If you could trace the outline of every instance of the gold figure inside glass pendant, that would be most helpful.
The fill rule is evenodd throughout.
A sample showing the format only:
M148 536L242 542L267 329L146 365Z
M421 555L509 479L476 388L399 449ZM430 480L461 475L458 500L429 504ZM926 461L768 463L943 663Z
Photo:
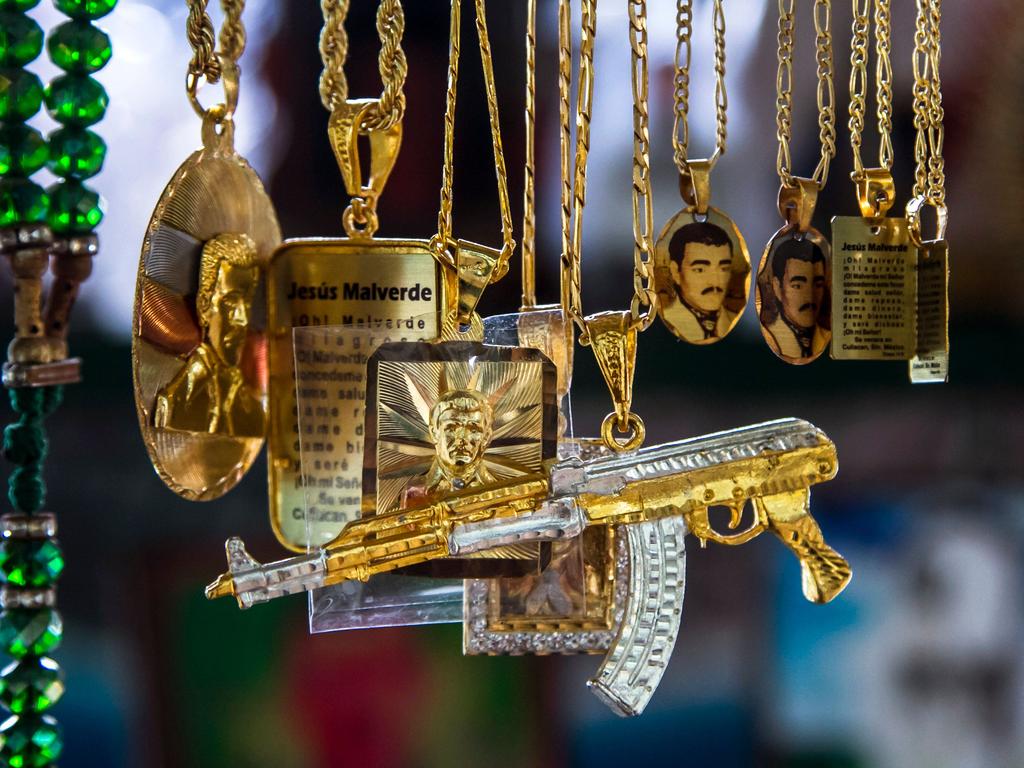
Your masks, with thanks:
M718 341L733 329L744 309L749 295L751 268L748 249L742 236L731 220L715 208L708 208L705 216L689 208L675 215L666 225L658 239L655 250L655 276L659 299L659 313L663 322L678 337L692 344L709 344Z
M811 227L801 233L795 226L787 225L772 238L766 248L758 273L755 302L763 336L771 349L778 357L792 364L806 364L818 358L826 349L831 338L830 245L822 234Z

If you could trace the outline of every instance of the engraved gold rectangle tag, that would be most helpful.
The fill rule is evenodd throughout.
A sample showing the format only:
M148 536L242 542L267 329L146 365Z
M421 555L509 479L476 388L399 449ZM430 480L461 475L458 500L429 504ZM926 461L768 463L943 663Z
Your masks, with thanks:
M272 527L281 544L295 551L306 551L307 544L322 545L334 537L344 525L348 511L319 504L315 518L307 525L305 483L301 466L299 419L296 391L293 327L333 325L364 327L382 340L437 338L442 312L447 305L448 283L442 267L430 252L427 241L407 240L377 240L367 241L310 239L286 241L273 255L267 273L268 309L269 432L268 443L269 504ZM344 381L325 381L318 384L323 408L337 408L342 417L333 422L341 431L330 436L333 443L351 445L356 453L349 472L357 490L362 468L362 410L365 400L365 366L360 366ZM317 447L312 442L302 447L307 453ZM358 415L350 418L353 408L359 408Z
M907 360L914 354L916 333L914 314L916 248L910 240L906 219L885 217L874 219L845 216L832 219L833 260L832 289L832 335L831 356L835 359L885 360Z
M948 324L949 311L948 296L949 264L947 244L945 240L925 242L920 248L916 268L916 304L917 338L916 354L911 358L907 369L912 383L945 383L948 379L948 367L949 349Z

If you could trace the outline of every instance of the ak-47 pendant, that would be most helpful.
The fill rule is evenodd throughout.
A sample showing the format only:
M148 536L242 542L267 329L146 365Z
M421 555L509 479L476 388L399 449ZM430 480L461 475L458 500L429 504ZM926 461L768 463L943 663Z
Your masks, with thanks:
M810 224L816 201L819 185L812 179L795 177L796 186L781 186L779 194L779 210L788 223L774 234L765 249L758 272L755 302L763 336L773 352L784 361L794 364L806 364L816 359L825 351L831 337L830 247L826 238Z
M832 218L832 238L834 259L832 273L832 337L831 356L835 359L892 360L908 359L914 352L916 333L914 313L916 249L911 242L906 218L885 217L894 202L895 193L891 173L884 168L865 168L861 178L855 178L862 215Z
M620 715L640 714L657 687L673 649L681 615L685 559L682 539L689 532L700 540L738 546L769 530L785 544L801 563L803 595L812 602L828 603L844 589L852 576L848 562L827 544L809 508L809 485L833 479L837 470L835 446L814 426L792 418L620 454L607 451L601 457L563 459L543 471L458 491L433 504L425 499L396 510L351 522L327 548L264 566L252 559L239 538L227 541L228 571L206 589L207 598L234 596L243 609L282 596L352 579L362 580L403 567L530 541L558 541L577 536L587 527L613 525L627 533L630 571L625 603L617 607L617 628L609 652L590 686ZM709 507L724 505L733 511L729 534L717 531L709 521ZM738 530L743 507L752 501L753 519L747 529ZM502 652L503 648L492 646L485 652Z
M709 206L710 191L709 178L713 162L709 160L688 160L688 174L680 178L681 189L688 206L673 216L664 227L656 243L654 255L656 285L659 297L658 311L663 323L679 338L692 344L709 344L720 340L734 328L745 307L749 295L751 268L749 253L744 239L733 221L716 208Z
M361 445L365 385L350 387L304 387L301 405L297 400L293 329L308 326L353 326L365 329L370 344L399 339L430 339L440 335L444 313L455 293L455 281L438 262L427 239L376 239L376 205L398 154L402 133L402 122L368 133L371 166L368 181L363 178L359 155L360 126L378 102L374 100L345 101L333 111L328 131L352 202L342 218L348 237L287 240L273 254L267 272L270 400L269 459L270 518L276 537L289 549L300 551L329 542L356 513L345 505L322 501L307 515L306 487L337 483L358 488L362 470L361 453L342 470L331 461L317 462L318 456L327 459L335 444ZM336 348L305 358L303 374L312 382L321 367L338 381L360 384L368 349ZM345 416L333 421L338 430L330 443L300 433L300 409L336 409ZM340 365L337 360L351 360L351 365Z
M203 148L189 157L173 176L157 204L146 233L139 267L133 325L133 378L140 428L151 460L161 478L174 492L193 500L209 500L226 493L241 479L261 450L266 428L266 372L265 311L261 289L261 271L281 237L274 209L257 175L234 148L232 116L237 98L238 69L224 59L223 74L227 104L201 111Z

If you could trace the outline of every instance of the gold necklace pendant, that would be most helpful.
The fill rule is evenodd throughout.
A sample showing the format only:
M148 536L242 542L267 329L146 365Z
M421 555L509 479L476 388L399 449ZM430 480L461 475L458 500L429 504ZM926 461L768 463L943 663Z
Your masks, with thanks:
M911 240L916 244L917 260L915 266L914 302L916 345L908 365L908 373L911 383L947 383L949 375L949 259L948 244L945 236L948 214L944 203L937 203L929 197L921 196L910 199L907 208ZM923 207L935 206L938 225L936 237L930 240L922 239L920 218Z
M710 194L708 179L713 162L708 160L689 160L690 175L681 179L684 196L691 203L667 222L656 241L654 255L654 276L659 298L658 311L662 321L678 338L693 344L709 344L719 341L734 328L745 308L749 294L751 278L751 264L746 242L733 221L719 210L708 205Z
M833 359L902 360L912 357L916 344L915 308L917 248L911 243L907 219L884 216L894 201L894 189L891 173L884 168L863 169L863 178L856 180L862 216L837 216L832 219L832 243L834 258L832 273L832 335L831 355Z
M226 103L205 111L197 107L203 118L203 148L191 155L176 171L157 204L145 236L139 266L133 324L133 381L140 428L150 458L161 479L176 493L191 500L211 500L227 492L242 478L261 450L266 430L266 365L265 308L260 289L262 270L281 236L274 209L258 176L234 148L232 115L237 98L238 70L226 57L222 61Z
M401 121L386 129L369 131L371 168L367 179L363 180L358 145L360 126L379 101L354 99L337 106L331 117L330 135L352 203L342 217L348 238L306 238L285 241L273 254L267 272L270 401L268 442L269 508L272 527L279 541L290 550L302 551L332 540L352 514L341 497L317 504L315 514L307 516L307 487L335 487L337 480L359 487L362 456L354 456L342 472L328 459L337 445L361 445L363 397L352 394L350 386L307 387L301 404L297 399L293 329L317 326L344 326L362 328L376 340L431 339L441 335L442 321L457 292L454 279L436 258L429 239L376 239L376 203L396 159L401 144ZM329 442L300 432L301 408L336 409L346 417L332 420L337 429ZM325 348L303 360L303 377L313 382L320 367L330 374L338 366Z
M830 281L831 248L825 236L810 225L819 185L812 179L795 178L798 187L780 187L779 209L788 222L772 236L764 251L756 282L755 305L764 338L774 354L786 362L799 365L814 361L825 351L831 338Z
M434 503L454 494L542 471L545 462L557 457L558 422L557 375L553 363L535 349L487 345L475 341L415 342L399 342L381 345L368 361L362 519ZM440 560L405 572L442 577L477 578L526 575L536 570L541 554L540 545L529 540L491 549L471 557Z

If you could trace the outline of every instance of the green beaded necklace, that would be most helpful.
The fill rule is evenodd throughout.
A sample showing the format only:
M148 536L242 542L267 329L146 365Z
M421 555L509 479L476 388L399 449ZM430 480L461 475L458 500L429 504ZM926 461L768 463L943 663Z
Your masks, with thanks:
M97 244L93 231L103 218L100 196L84 182L101 171L107 144L89 128L102 118L108 105L107 92L91 75L106 65L111 55L110 38L92 23L112 10L117 0L54 0L55 6L70 19L52 30L45 44L51 59L63 72L44 89L39 77L26 68L43 49L43 29L27 14L40 0L0 0L0 249L13 266L16 280L16 337L9 347L4 379L17 420L4 430L3 454L14 466L8 485L13 512L0 518L0 648L15 660L0 672L0 704L13 714L0 725L0 765L51 766L61 754L64 739L57 721L47 713L64 693L64 672L47 654L57 648L63 635L62 619L55 607L55 587L64 567L64 556L56 540L56 517L42 510L45 500L44 465L48 444L42 422L60 405L64 384L77 380L77 361L66 361L67 316L77 294L78 284L88 276ZM45 138L27 123L44 104L61 127ZM56 277L44 310L40 305L42 277L48 265ZM30 178L44 166L61 179L46 190Z

